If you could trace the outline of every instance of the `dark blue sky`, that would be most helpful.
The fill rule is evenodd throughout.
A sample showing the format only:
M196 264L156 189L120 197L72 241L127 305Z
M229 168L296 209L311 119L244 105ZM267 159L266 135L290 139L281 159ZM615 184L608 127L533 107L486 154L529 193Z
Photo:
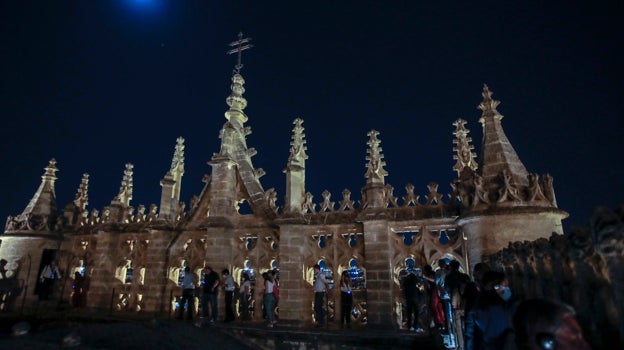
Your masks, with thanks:
M240 30L253 39L254 48L243 54L248 122L253 131L246 141L259 152L252 161L268 174L260 179L265 189L274 187L278 192L278 205L283 205L285 177L282 171L287 163L293 119L303 118L307 142L307 188L319 203L326 188L338 202L345 187L357 201L364 182L367 131L378 129L389 175L386 179L400 198L407 183L413 183L418 194L426 195L428 182L439 182L440 192L449 193L453 173L453 120L465 118L478 154L482 136L478 106L484 82L495 93L506 134L529 172L552 174L559 207L571 213L563 226L586 225L595 206L602 205L613 208L624 202L622 152L624 124L623 13L617 2L533 1L444 2L434 5L417 1L218 1L112 0L108 1L4 1L0 3L0 99L3 196L0 206L0 217L20 214L40 184L43 169L51 158L58 160L57 200L60 209L73 199L83 173L90 173L89 208L103 209L118 193L125 163L134 163L134 206L160 202L160 179L168 172L177 136L186 138L186 172L183 179L182 200L187 202L203 188L202 177L212 170L207 163L217 151L235 57L224 54Z

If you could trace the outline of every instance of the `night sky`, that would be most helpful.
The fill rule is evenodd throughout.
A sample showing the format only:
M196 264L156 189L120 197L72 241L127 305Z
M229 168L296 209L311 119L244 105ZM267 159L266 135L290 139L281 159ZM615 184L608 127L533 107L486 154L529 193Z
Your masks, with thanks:
M505 132L529 172L553 175L558 206L570 213L563 227L586 226L596 205L613 208L623 203L624 59L624 15L618 2L455 1L438 3L416 1L186 1L182 0L0 1L0 100L3 195L0 205L0 217L20 214L36 191L49 160L57 159L56 191L59 210L72 201L84 173L90 173L89 209L106 207L118 193L126 162L134 164L134 207L160 202L160 181L169 169L177 136L185 137L186 157L181 200L187 203L203 189L202 177L212 171L207 163L218 149L235 56L225 54L241 30L255 46L243 53L247 123L253 130L246 143L259 152L251 161L267 173L261 180L264 189L276 188L279 206L283 206L285 175L294 118L303 118L307 143L306 186L318 204L326 188L337 203L347 187L356 201L364 184L367 131L377 129L395 197L403 197L407 183L413 183L416 193L425 196L428 182L440 183L439 192L448 194L453 177L453 120L465 118L478 154L481 150L480 104L483 84L487 84L498 101Z

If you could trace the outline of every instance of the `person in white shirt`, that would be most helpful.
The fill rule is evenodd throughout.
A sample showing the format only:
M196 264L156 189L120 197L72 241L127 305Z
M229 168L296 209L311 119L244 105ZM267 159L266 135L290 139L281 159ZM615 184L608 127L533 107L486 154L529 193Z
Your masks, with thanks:
M272 329L276 323L276 320L274 311L277 300L273 290L277 288L275 280L275 271L269 271L262 274L264 281L264 287L263 304L266 315L268 322L267 326Z
M48 265L46 265L43 269L39 277L40 281L39 298L41 300L49 300L55 280L61 278L60 272L56 264L56 261L52 260Z
M316 327L322 327L325 322L325 310L323 306L325 296L328 289L328 283L318 264L315 264L313 268L314 270L314 282L313 286L314 292L314 314L316 322Z
M181 286L183 288L183 292L182 296L180 300L179 313L178 319L183 319L184 314L185 304L188 303L187 308L187 320L193 320L193 314L195 298L195 288L196 284L195 279L195 275L191 271L190 267L186 266L184 270L184 275Z

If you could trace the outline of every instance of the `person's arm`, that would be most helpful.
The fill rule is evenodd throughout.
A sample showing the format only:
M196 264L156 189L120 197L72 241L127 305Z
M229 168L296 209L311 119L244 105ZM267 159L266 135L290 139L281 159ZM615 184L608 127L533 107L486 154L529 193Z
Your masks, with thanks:
M41 272L40 276L39 277L41 282L43 282L46 275L46 271L50 268L48 267L50 266L46 265Z

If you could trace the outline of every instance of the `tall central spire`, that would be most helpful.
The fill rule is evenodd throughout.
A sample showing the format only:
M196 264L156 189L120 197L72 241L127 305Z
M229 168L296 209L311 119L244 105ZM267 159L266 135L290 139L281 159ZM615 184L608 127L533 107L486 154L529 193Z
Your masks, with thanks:
M269 199L258 179L265 173L261 168L255 169L251 159L257 152L254 148L247 147L246 136L251 134L251 128L244 125L248 118L244 112L247 102L243 96L244 90L244 80L240 73L242 67L241 58L242 51L251 48L250 38L243 38L243 34L239 32L238 39L229 45L233 48L226 53L231 54L238 54L237 62L232 77L231 92L226 101L230 108L224 113L227 120L220 131L221 147L219 154L214 154L209 164L213 167L210 183L210 204L209 217L221 217L229 219L238 214L239 204L246 200L249 204L254 213L262 213L266 216L274 216L275 212L269 205Z

